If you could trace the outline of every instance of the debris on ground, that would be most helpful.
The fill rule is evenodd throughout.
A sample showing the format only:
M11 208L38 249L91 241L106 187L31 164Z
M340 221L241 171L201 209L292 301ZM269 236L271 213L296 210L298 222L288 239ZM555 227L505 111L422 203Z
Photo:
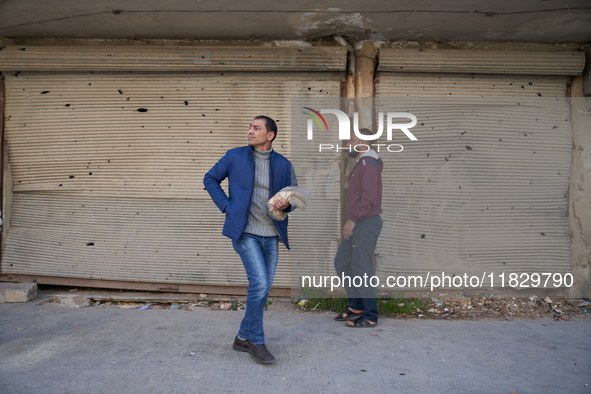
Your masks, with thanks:
M62 296L53 296L48 302L53 303L66 307L73 308L81 308L90 306L90 301L86 297L79 295L66 295Z
M556 321L569 321L574 318L584 318L590 316L589 299L565 299L531 296L527 298L503 297L496 295L488 295L470 296L466 294L458 296L450 296L441 293L438 298L394 298L390 300L381 297L381 303L395 302L398 307L405 306L406 303L415 305L403 312L394 310L391 312L381 311L379 316L409 319L456 319L471 320L486 319L509 320L516 318L552 318ZM330 302L323 302L331 310L325 307L321 310L327 314L338 313L341 308L335 306L341 299L329 299ZM301 305L302 299L292 299L291 308L303 311L313 312L308 300L305 308ZM405 300L409 302L400 302Z
M208 307L214 310L245 310L245 305L244 304L235 300L231 303L223 302L200 301L192 303L164 303L158 302L154 303L142 302L114 301L95 301L91 303L91 307L104 308L116 308L130 310L173 310L192 311L202 307Z
M591 301L587 299L575 299L571 300L568 300L567 303L572 306L575 307L588 307L585 309L589 309L590 306L591 308Z
M462 319L502 319L525 318L552 318L556 321L569 321L574 318L591 317L591 299L574 299L552 298L546 296L538 297L534 295L521 298L482 294L478 296L472 296L468 294L461 296L449 296L445 294L440 294L436 297L421 299L420 308L413 307L404 313L383 314L383 316L399 318ZM75 307L116 308L130 310L169 310L192 311L205 307L216 310L244 311L247 304L231 297L225 297L221 300L205 300L206 294L199 295L203 300L190 302L184 301L168 301L153 302L157 300L140 302L136 301L121 301L100 299L95 299L91 296L85 296L73 294L63 294L51 296L46 303L53 303L69 307ZM293 299L278 300L288 309L297 309L301 311L319 312L323 309L316 303L304 296L300 296ZM405 299L399 299L398 306L406 303ZM272 304L273 300L269 299L267 306ZM328 313L326 307L323 312Z
M222 302L210 303L209 307L213 310L244 310L245 308L243 303L239 302L236 300L232 301L234 302Z
M549 299L549 297L541 298L534 296L527 298L504 298L497 296L490 296L485 295L478 297L454 297L442 300L431 298L428 309L422 312L429 318L460 318L464 319L487 318L535 318L550 317L556 320L568 320L572 317L586 316L585 307L588 301L582 300Z
M298 306L299 304L300 310L306 311L308 308L308 300L307 298L302 296L299 296L293 301L296 302Z
M137 310L143 310L158 309L162 309L159 307L157 307L161 304L157 303L149 303L151 304L144 305L137 308ZM124 307L123 309L125 309ZM155 308L152 308L153 307Z

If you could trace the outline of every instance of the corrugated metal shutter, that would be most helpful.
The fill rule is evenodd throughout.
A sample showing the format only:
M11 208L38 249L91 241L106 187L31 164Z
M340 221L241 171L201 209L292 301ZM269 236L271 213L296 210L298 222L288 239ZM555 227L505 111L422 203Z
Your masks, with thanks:
M299 235L292 251L292 289L301 289L303 276L334 275L334 258L339 245L342 225L341 211L343 194L341 189L343 182L341 178L342 155L334 150L328 153L326 148L321 152L318 146L340 146L344 142L338 139L338 122L336 116L323 116L328 127L324 129L316 125L312 139L308 139L308 123L310 108L317 110L345 108L346 102L339 97L307 98L292 99L292 162L301 174L298 178L308 189L314 191L305 211L292 215L290 225L306 236Z
M528 97L565 97L567 77L524 76L478 75L452 74L421 74L417 73L405 74L380 72L377 77L376 88L376 97L484 97L505 96Z
M150 74L108 73L48 74L23 73L6 76L6 137L13 188L12 211L3 251L2 273L149 282L243 285L247 283L242 265L229 240L221 235L223 218L202 186L203 175L228 149L246 144L247 123L256 115L265 114L277 119L280 131L273 148L290 158L291 97L340 97L341 73L249 73ZM276 286L290 285L289 253L280 247L280 264L276 276ZM296 249L309 235L292 229L291 239Z
M564 99L551 99L566 96L566 78L553 76L481 75L460 74L496 70L528 72L519 53L496 61L494 56L466 57L458 50L458 58L449 59L447 51L444 55L452 66L446 70L449 74L416 73L419 71L443 71L444 63L431 64L425 59L415 59L414 65L407 65L414 73L380 72L375 86L379 111L391 111L392 102L417 116L418 124L413 130L419 141L405 140L403 153L381 155L385 163L384 182L384 229L376 247L379 275L434 274L462 275L466 273L570 272L570 266L566 191L569 184L571 140L569 107ZM569 75L570 59L565 57L562 66L553 63L554 70L532 70L532 74ZM380 58L380 70L391 70L395 57L391 51L386 62ZM490 63L485 67L473 59L487 58Z

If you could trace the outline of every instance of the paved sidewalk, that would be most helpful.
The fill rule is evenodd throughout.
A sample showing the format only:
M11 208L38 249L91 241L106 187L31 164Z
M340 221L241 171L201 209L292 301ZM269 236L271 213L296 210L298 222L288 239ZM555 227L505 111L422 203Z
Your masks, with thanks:
M194 311L164 310L133 310L89 308L69 308L44 303L40 299L24 304L0 304L0 393L285 393L316 392L347 393L591 393L591 318L555 322L550 319L499 321L494 320L468 321L381 319L379 327L359 329L345 328L344 323L332 321L330 314L294 311L286 303L275 302L264 317L268 347L278 360L276 365L260 365L253 362L248 354L234 351L231 345L244 311L213 311L205 307Z

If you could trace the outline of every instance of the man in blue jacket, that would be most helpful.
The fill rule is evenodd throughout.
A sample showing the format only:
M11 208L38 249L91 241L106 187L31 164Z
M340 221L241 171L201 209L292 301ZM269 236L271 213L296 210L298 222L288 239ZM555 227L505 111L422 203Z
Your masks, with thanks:
M263 312L271 287L278 260L278 238L289 249L287 233L288 218L280 222L274 220L268 213L267 204L268 199L285 187L297 185L292 165L286 158L273 150L271 145L277 134L277 127L274 120L266 116L258 116L251 122L248 134L248 146L231 149L204 175L204 184L213 201L226 216L222 234L232 239L233 247L242 260L248 279L247 308L233 345L234 350L248 352L258 363L270 363L276 360L266 347L263 328ZM276 202L274 208L288 212L292 209L289 203ZM228 177L228 188L229 196L222 190L220 183Z

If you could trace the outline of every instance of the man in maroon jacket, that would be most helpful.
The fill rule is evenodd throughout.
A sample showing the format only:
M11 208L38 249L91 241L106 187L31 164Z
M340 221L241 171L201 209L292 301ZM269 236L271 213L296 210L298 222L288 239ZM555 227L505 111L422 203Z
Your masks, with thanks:
M343 229L343 237L334 260L335 269L341 278L349 299L349 305L347 310L337 315L334 320L347 321L347 326L357 328L375 326L378 321L378 314L374 288L370 284L370 278L374 275L373 254L374 248L382 228L381 209L382 197L382 182L381 173L384 165L377 152L371 149L372 141L361 140L354 134L347 144L351 150L348 157L358 158L349 179L347 221ZM374 135L369 129L361 129L360 134L365 135ZM361 286L357 286L360 280L354 277L362 278L366 275Z

